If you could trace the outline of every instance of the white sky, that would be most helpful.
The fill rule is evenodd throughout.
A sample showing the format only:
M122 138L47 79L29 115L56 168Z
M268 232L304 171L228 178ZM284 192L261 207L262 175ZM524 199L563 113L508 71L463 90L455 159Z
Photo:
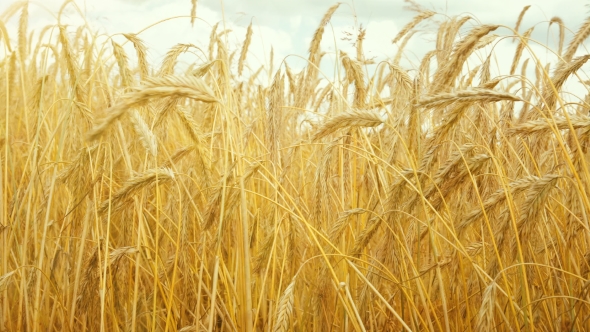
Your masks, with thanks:
M234 48L241 47L248 23L253 22L254 34L248 57L253 72L262 64L269 61L270 45L274 48L274 69L288 55L297 55L307 59L307 50L315 29L325 12L335 1L325 0L198 0L197 21L192 28L188 17L168 20L140 34L150 50L151 63L159 64L166 50L178 43L192 43L206 50L211 28L217 22L223 21L217 31L222 31L224 26L232 31L228 36L228 41ZM533 38L556 49L557 29L554 25L548 33L547 22L553 15L562 18L570 30L566 32L566 45L588 14L589 8L581 1L566 2L554 0L473 0L417 1L423 7L442 13L434 17L441 22L445 15L452 16L468 13L483 23L501 24L513 28L521 9L527 5L532 5L526 14L520 29L521 33L536 24ZM363 49L367 58L376 57L377 61L395 57L397 47L390 42L400 30L416 13L403 9L407 4L401 0L348 0L342 4L333 17L323 39L322 50L332 54L336 47L354 55L353 42L342 40L346 32L356 32L361 25L368 30ZM75 0L94 30L109 35L120 33L138 32L152 24L176 16L190 16L191 0ZM406 58L401 65L416 68L422 55L435 47L435 27L431 24L424 29L427 33L415 35L406 48ZM56 23L55 15L63 2L62 0L39 0L30 2L29 27L38 30L43 26ZM507 39L496 46L496 53L506 56L506 60L500 59L503 73L507 73L516 45ZM61 22L77 26L82 22L71 3L64 12ZM291 68L301 68L306 62L297 57L289 56L287 60ZM198 51L184 56L182 60L189 62L202 62ZM16 29L19 13L5 22L9 29ZM0 0L0 14L12 4L15 0ZM551 56L542 48L535 48L535 54L541 58ZM510 30L499 29L494 32L500 35L510 35ZM121 43L126 40L121 36L114 36L115 41ZM128 44L127 49L131 57L134 52ZM530 56L525 52L521 61ZM15 39L17 33L10 33Z

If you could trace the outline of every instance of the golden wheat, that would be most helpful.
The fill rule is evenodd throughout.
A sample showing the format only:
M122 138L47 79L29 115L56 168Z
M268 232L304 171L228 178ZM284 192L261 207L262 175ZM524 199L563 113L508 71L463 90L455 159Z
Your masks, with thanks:
M54 22L36 31L29 26L38 13L35 2L19 1L0 14L0 76L0 226L0 331L476 331L582 331L590 329L587 280L590 269L590 158L590 122L586 79L589 56L580 53L590 30L587 19L574 35L557 16L544 24L559 26L559 36L543 39L523 18L529 6L520 11L515 29L500 29L500 25L482 25L471 15L449 17L407 1L418 14L398 31L380 31L355 25L355 34L345 35L355 46L347 55L336 37L335 49L322 49L333 17L348 12L336 2L323 14L310 40L306 65L298 70L293 55L277 60L278 48L271 47L266 63L253 65L253 20L241 36L231 31L233 22L211 22L208 45L202 49L185 39L170 47L161 61L151 63L148 36L142 32L109 35L96 33L89 25L69 26L71 13L81 13L75 2L65 1ZM382 59L372 58L371 39L377 34L385 34L399 47ZM196 0L191 0L190 15L173 18L187 25L201 19ZM420 60L408 40L423 40L424 54ZM183 56L194 51L196 60Z

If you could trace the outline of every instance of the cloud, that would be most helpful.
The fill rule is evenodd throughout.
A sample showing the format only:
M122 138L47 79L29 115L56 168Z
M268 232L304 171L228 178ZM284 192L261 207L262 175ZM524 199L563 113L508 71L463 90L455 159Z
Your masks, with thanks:
M220 25L232 30L228 37L232 49L239 51L245 35L245 29L252 21L254 33L248 57L253 68L268 61L271 45L274 49L276 69L279 61L293 53L306 60L311 39L325 11L336 2L332 0L250 0L198 1L197 20L193 28L188 17L169 19L173 17L190 15L191 3L187 0L75 0L77 4L93 28L110 36L119 33L136 33L155 23L154 27L145 30L140 35L150 49L151 61L158 63L169 48L178 43L191 43L203 48L207 47L212 24L223 21ZM400 29L413 18L416 13L404 9L404 1L378 0L365 1L351 0L341 4L325 31L321 49L332 54L340 49L354 55L353 40L346 40L347 34L351 33L354 39L361 24L367 31L364 48L366 58L376 57L377 61L394 58L399 46L390 43ZM496 1L477 1L448 0L431 4L420 0L424 7L436 10L439 14L432 18L440 22L448 17L458 15L470 15L484 23L500 24L510 28L514 26L519 13L524 6L530 4L530 0ZM520 33L531 27L535 27L532 38L552 48L557 48L557 29L553 26L547 38L548 23L539 23L555 16L561 17L571 30L566 30L566 39L570 38L585 18L587 9L582 4L572 3L566 6L557 1L539 0L534 2L525 16L520 29ZM406 48L402 66L416 68L424 53L435 48L436 24L430 23L424 31L413 36ZM54 15L63 4L63 0L47 0L40 3L30 2L30 28L39 30L43 26L56 23ZM494 48L502 63L511 61L516 44L506 40ZM63 23L77 25L83 22L73 5L69 3L62 17ZM287 61L295 69L305 66L305 61L297 57L290 56ZM18 14L5 23L13 32L18 23ZM460 33L463 37L476 21L466 23ZM13 2L0 0L0 13ZM511 29L500 29L495 32L504 35L512 34ZM192 61L201 54L197 51L185 60ZM546 53L541 47L538 55L542 56ZM114 36L115 40L122 42L122 37ZM221 3L226 7L222 12Z
M142 5L146 4L150 2L155 2L152 0L119 0L122 2L131 3L129 4L138 5Z

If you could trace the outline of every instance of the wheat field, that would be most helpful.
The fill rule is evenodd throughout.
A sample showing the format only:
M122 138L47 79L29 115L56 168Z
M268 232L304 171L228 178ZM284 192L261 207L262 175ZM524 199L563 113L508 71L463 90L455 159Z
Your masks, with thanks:
M211 28L207 50L188 43L171 47L161 62L149 63L142 35L130 33L104 39L85 26L67 26L56 22L39 31L28 30L28 0L14 3L0 18L0 131L0 331L582 331L590 329L590 129L588 79L583 67L590 58L582 44L590 33L590 19L567 26L558 16L530 27L519 27L528 7L514 14L515 26L483 25L471 16L448 17L419 7L414 19L390 39L400 47L397 55L373 65L365 56L363 38L374 31L358 30L355 55L337 51L337 76L323 72L321 41L339 3L327 9L312 37L305 68L296 71L282 58L256 71L248 65L249 46L255 33L251 24L238 47L227 44L220 24ZM403 67L404 46L426 26L437 36L417 66ZM497 75L496 44L509 44L511 64ZM533 39L533 29L558 35L553 48ZM179 66L179 55L200 51L206 60ZM546 63L533 51L533 42L557 59ZM186 25L195 17L196 0L187 5ZM10 34L4 22L18 20L18 31ZM573 95L565 88L574 83L583 88ZM269 73L268 85L257 76ZM62 9L76 4L67 0Z

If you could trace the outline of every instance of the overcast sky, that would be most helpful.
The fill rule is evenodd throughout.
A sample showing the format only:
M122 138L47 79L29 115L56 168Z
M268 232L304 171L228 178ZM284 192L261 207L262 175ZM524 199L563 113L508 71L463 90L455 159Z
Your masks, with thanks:
M325 12L336 1L324 0L199 0L197 10L198 20L192 28L189 17L171 19L141 33L140 37L148 44L152 63L159 63L166 50L178 43L192 43L206 49L211 28L216 23L221 21L219 31L224 27L233 31L227 35L229 43L237 48L243 42L247 25L253 22L254 34L248 58L254 72L262 63L268 63L271 44L274 49L275 70L279 62L289 55L296 55L306 58L308 49L313 33ZM433 18L441 22L447 16L470 14L483 23L501 24L513 28L521 9L527 5L531 5L520 28L520 33L537 24L533 37L556 49L557 29L553 26L548 34L547 21L554 16L562 18L570 30L566 32L566 43L588 15L588 8L583 1L529 0L476 0L472 1L456 0L423 1L415 0L423 7L441 13ZM403 8L408 4L401 0L357 0L343 2L326 29L322 44L322 50L332 54L336 48L354 54L352 42L343 40L347 33L355 33L360 25L367 30L364 48L367 58L375 57L377 61L393 57L398 47L390 42L402 27L412 19L416 13ZM191 0L75 0L78 6L94 29L108 35L119 33L139 32L152 24L172 17L190 15ZM433 24L425 27L426 33L415 35L407 46L404 66L417 67L422 54L434 48L435 29ZM64 2L60 0L37 0L30 3L30 28L37 28L57 22L53 16ZM71 3L64 12L62 22L74 25L82 23ZM496 53L506 53L508 66L514 52L515 44L506 40L496 47ZM290 56L286 59L291 67L301 68L305 62L294 56ZM200 61L198 52L183 56L183 61ZM14 15L6 24L11 29L15 29L20 15ZM15 0L0 0L0 14ZM500 29L494 32L501 35L510 35L510 30ZM121 36L114 36L115 41L122 43L125 39ZM539 48L541 58L548 53ZM134 53L132 48L127 48L130 54Z

